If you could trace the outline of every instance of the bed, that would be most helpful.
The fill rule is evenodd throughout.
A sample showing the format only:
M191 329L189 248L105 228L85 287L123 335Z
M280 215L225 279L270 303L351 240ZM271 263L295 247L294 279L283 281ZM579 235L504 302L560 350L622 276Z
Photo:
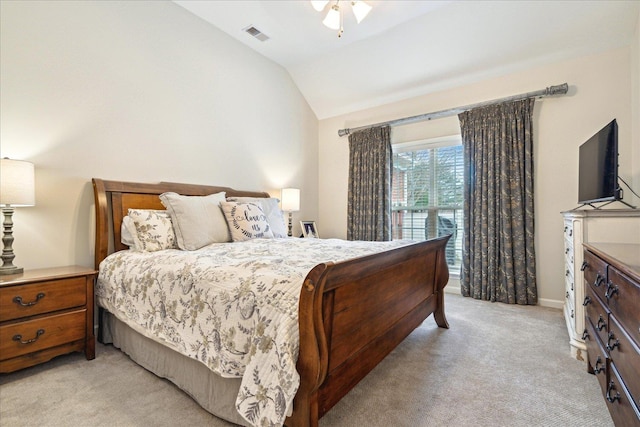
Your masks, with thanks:
M344 396L411 332L432 314L439 327L448 328L444 310L443 290L449 278L445 257L445 247L448 240L447 236L426 241L390 246L385 250L358 256L315 264L305 264L293 256L292 245L311 245L311 240L317 240L316 244L345 248L340 243L322 239L257 239L249 244L264 248L282 246L284 253L291 253L291 264L300 264L304 267L295 291L295 316L298 345L291 351L298 384L290 403L283 402L280 398L262 397L262 401L271 401L279 412L285 411L282 420L286 426L318 426L318 420ZM201 360L183 354L139 327L129 325L113 313L112 307L105 303L99 306L99 341L114 344L142 366L160 376L169 379L194 398L202 407L215 415L237 424L246 425L257 424L265 421L238 413L235 402L246 390L242 378L216 374ZM188 197L202 197L222 193L227 197L270 199L269 193L237 190L226 187L161 182L152 184L104 180L93 178L96 216L95 263L104 277L109 261L130 251L122 241L122 224L131 209L165 210L159 195L170 193ZM173 250L174 255L209 259L197 251L190 253ZM121 260L110 265L128 263ZM313 252L310 246L302 251ZM128 279L139 283L140 278ZM328 250L325 246L315 252ZM212 246L237 245L232 243Z

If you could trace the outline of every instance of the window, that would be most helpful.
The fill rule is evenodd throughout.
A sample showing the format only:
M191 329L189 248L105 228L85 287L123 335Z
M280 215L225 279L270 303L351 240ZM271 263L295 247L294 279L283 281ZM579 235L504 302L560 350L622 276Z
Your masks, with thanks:
M451 234L453 234L446 248L446 258L451 273L459 272L461 261L463 220L463 151L460 135L393 145L392 227L393 239L406 239L421 240Z

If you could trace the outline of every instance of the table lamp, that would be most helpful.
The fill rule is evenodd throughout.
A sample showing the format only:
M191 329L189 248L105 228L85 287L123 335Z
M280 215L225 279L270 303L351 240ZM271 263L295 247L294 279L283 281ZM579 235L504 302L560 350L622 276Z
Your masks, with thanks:
M295 188L285 188L281 190L281 208L283 212L288 212L288 236L291 237L292 235L292 212L299 211L300 207L300 190Z

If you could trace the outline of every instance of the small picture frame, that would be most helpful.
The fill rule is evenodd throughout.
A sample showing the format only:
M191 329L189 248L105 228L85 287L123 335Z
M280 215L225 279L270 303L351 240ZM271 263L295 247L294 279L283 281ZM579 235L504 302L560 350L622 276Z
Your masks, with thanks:
M319 236L316 225L315 221L300 221L302 232L304 238L319 238Z

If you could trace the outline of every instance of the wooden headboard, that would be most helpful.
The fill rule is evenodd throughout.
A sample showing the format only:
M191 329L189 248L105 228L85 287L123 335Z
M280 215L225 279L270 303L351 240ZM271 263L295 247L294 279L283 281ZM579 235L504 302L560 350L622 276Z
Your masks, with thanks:
M121 226L123 218L128 212L129 208L165 210L158 196L165 192L173 192L183 195L204 196L224 191L227 197L271 197L267 192L244 191L236 190L228 187L162 182L154 184L117 181L111 181L93 178L96 218L95 253L95 268L98 269L100 263L108 254L128 248L121 243Z

